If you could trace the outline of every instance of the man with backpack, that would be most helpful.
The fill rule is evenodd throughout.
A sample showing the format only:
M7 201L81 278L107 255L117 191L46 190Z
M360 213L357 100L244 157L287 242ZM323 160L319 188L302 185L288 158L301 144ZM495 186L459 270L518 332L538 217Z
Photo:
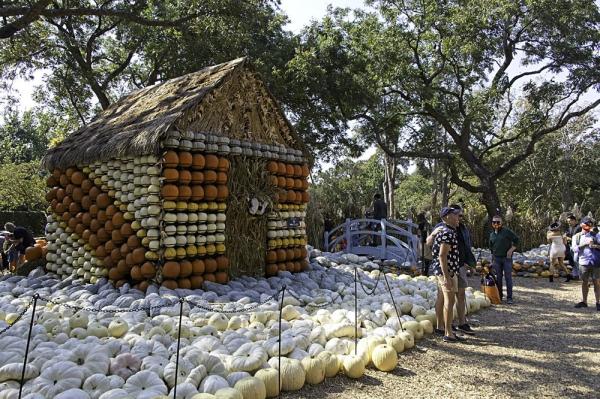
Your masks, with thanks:
M588 307L587 300L589 288L588 284L591 277L594 288L596 303L596 310L600 312L600 236L592 231L593 225L593 221L588 217L584 217L581 222L582 231L578 233L573 237L572 246L573 250L578 253L579 270L582 282L582 301L575 305L576 308L583 308Z

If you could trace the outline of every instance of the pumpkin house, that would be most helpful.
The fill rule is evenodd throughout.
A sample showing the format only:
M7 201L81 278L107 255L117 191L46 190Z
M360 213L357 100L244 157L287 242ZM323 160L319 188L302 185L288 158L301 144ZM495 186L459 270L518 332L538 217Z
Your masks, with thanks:
M172 288L199 288L205 280L224 283L233 275L274 275L280 270L298 272L308 268L305 223L309 169L303 144L268 90L244 57L133 92L113 104L88 125L71 134L59 145L49 150L42 162L49 174L46 268L62 276L73 275L93 283L106 276L118 286L127 282L144 291L153 282Z

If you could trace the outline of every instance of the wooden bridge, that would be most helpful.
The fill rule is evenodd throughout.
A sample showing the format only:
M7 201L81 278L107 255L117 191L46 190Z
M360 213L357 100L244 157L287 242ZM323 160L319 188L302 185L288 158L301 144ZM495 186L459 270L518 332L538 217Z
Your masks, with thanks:
M346 222L325 233L324 238L325 250L329 252L341 252L372 257L383 260L396 260L399 264L410 265L416 265L418 261L418 239L417 232L418 226L411 221L364 219L347 219Z

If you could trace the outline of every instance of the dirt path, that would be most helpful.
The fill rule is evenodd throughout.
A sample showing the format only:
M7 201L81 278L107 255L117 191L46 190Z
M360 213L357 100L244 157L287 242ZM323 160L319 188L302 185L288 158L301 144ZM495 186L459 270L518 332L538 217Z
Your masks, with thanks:
M586 309L574 309L574 304L580 300L580 282L550 284L546 279L517 278L515 282L515 304L498 306L475 314L471 324L478 329L478 335L461 344L446 344L439 338L429 337L419 343L417 347L402 354L397 368L390 374L370 369L362 379L354 381L341 375L317 386L306 386L298 393L284 393L283 398L349 399L452 398L513 398L517 397L574 398L600 398L600 314L593 305ZM593 304L593 288L588 303ZM479 283L474 278L471 282L474 287Z

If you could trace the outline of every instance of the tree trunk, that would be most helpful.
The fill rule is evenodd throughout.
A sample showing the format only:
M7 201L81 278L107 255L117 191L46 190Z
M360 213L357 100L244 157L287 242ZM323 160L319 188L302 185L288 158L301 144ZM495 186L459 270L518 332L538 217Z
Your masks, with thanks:
M396 168L397 162L395 158L385 154L384 157L384 177L385 175L384 184L384 196L387 207L388 219L394 219L395 200L394 189L395 185L396 173Z
M449 175L447 166L444 161L442 169L440 167L440 182L441 202L442 200L441 206L444 207L448 205L449 199Z
M502 215L499 196L497 192L496 183L493 181L488 181L483 184L485 190L482 194L480 201L485 207L488 215L490 221L494 216L498 215Z

